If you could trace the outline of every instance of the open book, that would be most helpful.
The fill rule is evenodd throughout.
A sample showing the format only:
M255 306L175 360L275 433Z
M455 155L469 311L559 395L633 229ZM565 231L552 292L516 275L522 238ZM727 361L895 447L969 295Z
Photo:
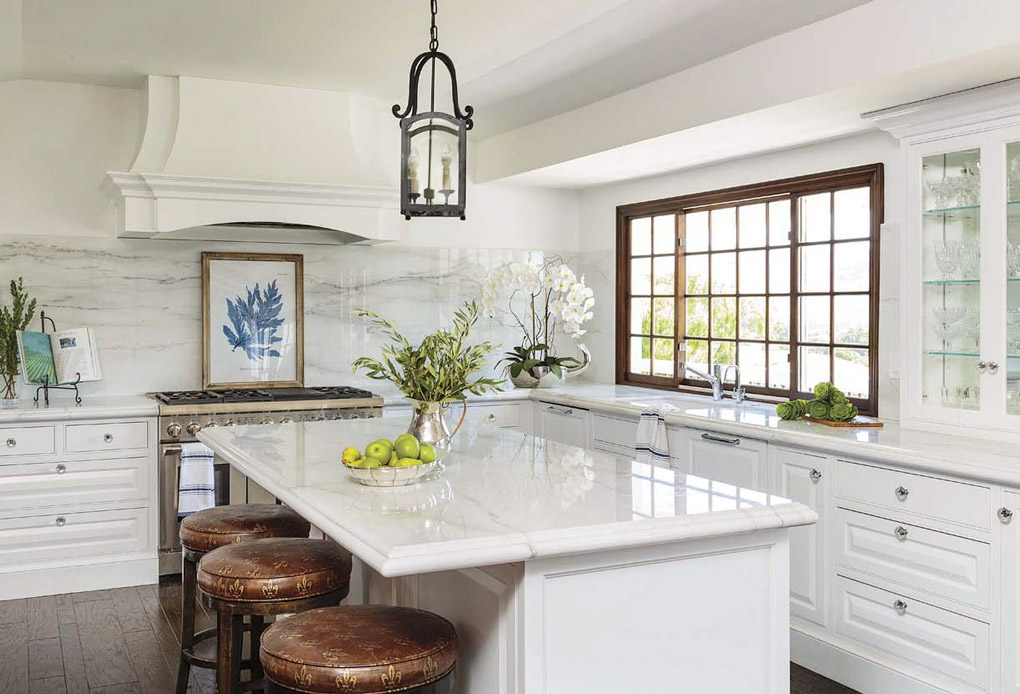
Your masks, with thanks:
M75 382L79 373L82 382L101 380L101 374L95 337L91 329L81 328L48 333L29 331L18 331L17 338L22 377L28 384L42 384L47 380L54 385Z

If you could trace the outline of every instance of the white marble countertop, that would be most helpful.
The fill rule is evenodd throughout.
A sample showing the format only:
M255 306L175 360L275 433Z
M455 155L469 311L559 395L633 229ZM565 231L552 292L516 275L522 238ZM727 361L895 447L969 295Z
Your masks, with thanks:
M532 558L639 546L810 524L817 518L808 507L759 492L685 475L666 467L656 467L484 425L465 425L437 478L407 487L386 489L361 486L352 479L338 459L347 444L362 448L380 436L392 438L404 428L393 420L375 419L205 429L198 436L222 457L387 577L519 561Z
M144 395L128 396L101 396L95 397L83 395L81 405L76 405L72 397L64 397L66 393L51 393L49 408L45 406L40 398L40 404L33 403L31 399L20 400L15 408L0 408L0 425L4 424L62 420L70 420L145 417L158 415L158 406L155 400Z
M834 428L805 421L785 421L778 418L772 405L750 402L735 406L729 398L718 404L705 396L626 386L586 383L582 381L548 389L511 389L481 398L472 398L470 402L506 402L524 400L542 401L581 408L622 417L636 417L649 406L667 400L679 409L665 417L669 424L749 437L782 444L804 447L853 458L895 464L921 471L959 476L978 481L1020 487L1020 448L1016 444L976 437L970 430L961 429L961 433L939 433L903 428L895 422L886 422L883 428ZM397 398L387 398L386 405L407 403Z

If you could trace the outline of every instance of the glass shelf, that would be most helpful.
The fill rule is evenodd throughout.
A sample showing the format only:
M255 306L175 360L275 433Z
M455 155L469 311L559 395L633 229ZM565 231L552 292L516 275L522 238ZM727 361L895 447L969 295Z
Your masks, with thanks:
M981 207L980 205L967 205L942 208L932 208L923 210L923 215L936 217L941 216L947 216L952 218L967 219L974 219L979 216ZM1020 216L1020 200L1012 200L1007 202L1007 212L1008 216L1013 217Z
M957 285L975 285L980 284L980 279L945 279L943 280L926 280L922 281L922 285L934 286Z
M979 353L975 352L971 352L946 350L923 350L923 353L928 356L938 356L961 357L971 357L975 358L979 356Z

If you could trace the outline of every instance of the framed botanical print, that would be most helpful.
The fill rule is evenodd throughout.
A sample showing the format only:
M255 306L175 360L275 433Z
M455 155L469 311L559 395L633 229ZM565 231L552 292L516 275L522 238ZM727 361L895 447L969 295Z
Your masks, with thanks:
M282 254L202 252L203 345L203 387L209 389L303 386L304 356L303 333L303 255Z

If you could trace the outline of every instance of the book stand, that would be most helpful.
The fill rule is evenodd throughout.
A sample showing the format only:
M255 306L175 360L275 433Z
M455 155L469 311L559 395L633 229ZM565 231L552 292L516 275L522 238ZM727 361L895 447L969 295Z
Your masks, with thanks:
M73 383L61 385L50 385L48 378L48 374L44 379L43 384L37 388L33 402L38 404L40 391L43 393L45 406L49 407L49 390L63 390L74 391L75 403L79 406L82 402L78 387L81 381L81 377L80 373L76 373L76 379ZM49 321L53 331L56 332L55 322L51 318L47 317L44 311L40 311L41 331L46 333L46 322Z

